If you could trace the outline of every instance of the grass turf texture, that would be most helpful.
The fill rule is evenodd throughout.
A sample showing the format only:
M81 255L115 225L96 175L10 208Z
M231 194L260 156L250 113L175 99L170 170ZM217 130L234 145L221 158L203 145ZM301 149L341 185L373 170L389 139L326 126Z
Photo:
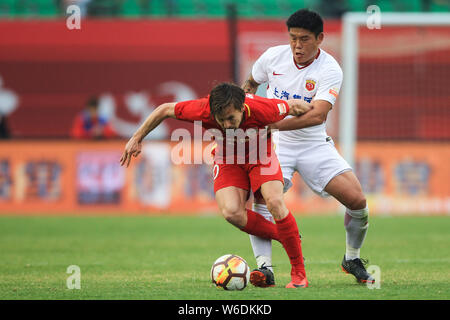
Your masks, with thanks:
M214 260L223 254L232 253L242 256L254 269L255 263L247 235L233 227L219 217L0 217L0 299L158 299L162 300L221 299L400 299L450 299L450 293L450 217L404 217L394 218L372 217L362 256L370 258L370 264L377 264L381 270L381 288L370 290L365 285L357 284L353 276L343 273L339 267L344 253L345 235L342 216L325 217L297 217L303 240L303 248L310 287L306 289L285 289L284 285L289 282L290 265L287 256L279 243L274 242L274 262L277 287L271 288L256 288L250 285L243 291L225 291L214 287L210 281L210 267ZM78 265L81 270L81 289L68 290L66 284L67 275L66 270L69 265Z

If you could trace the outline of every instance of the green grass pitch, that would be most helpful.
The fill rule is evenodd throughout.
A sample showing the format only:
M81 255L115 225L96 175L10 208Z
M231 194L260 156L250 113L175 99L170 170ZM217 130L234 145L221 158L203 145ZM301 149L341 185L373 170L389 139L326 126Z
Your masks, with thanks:
M183 217L179 216L137 217L0 217L0 299L121 299L196 300L331 299L450 299L450 217L371 217L369 230L361 256L370 259L369 264L379 266L381 273L380 289L369 289L365 285L357 284L352 276L340 271L340 263L344 253L345 235L342 216L312 217L296 216L303 238L303 248L310 287L305 289L285 289L284 285L289 281L290 266L287 256L279 243L274 243L274 261L277 286L272 288L255 288L250 285L242 291L226 291L214 287L210 280L210 267L214 260L223 254L232 253L242 256L254 269L255 263L247 235L230 225L220 217ZM81 273L81 289L67 289L66 280L71 275L66 272L69 265L79 265Z

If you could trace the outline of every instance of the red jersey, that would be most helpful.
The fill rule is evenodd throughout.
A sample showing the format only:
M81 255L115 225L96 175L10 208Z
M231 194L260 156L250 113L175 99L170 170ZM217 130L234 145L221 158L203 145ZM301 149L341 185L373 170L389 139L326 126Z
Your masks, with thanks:
M188 121L202 121L202 127L206 129L218 129L222 134L222 140L214 134L217 145L215 159L231 153L229 148L233 148L233 152L235 159L239 154L238 150L243 150L237 145L245 143L245 161L247 161L251 152L256 150L251 148L252 144L248 142L254 134L254 132L258 133L258 130L264 128L269 124L282 120L288 115L289 110L289 106L285 100L271 99L261 97L250 94L246 94L243 118L239 127L246 136L238 135L230 139L211 115L210 111L209 98L205 98L181 102L177 103L175 107L175 115L177 119ZM267 139L267 155L271 154L271 141L270 136ZM225 152L223 150L223 139L226 139Z
M112 138L116 137L116 134L110 123L105 119L101 117L92 117L88 112L84 111L78 114L74 120L71 131L71 136L74 138L92 139L97 138Z

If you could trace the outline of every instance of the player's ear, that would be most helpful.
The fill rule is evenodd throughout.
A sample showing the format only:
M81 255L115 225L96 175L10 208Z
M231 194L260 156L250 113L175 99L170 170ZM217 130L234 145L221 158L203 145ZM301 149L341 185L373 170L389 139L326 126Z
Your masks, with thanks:
M319 46L321 44L324 38L324 33L322 32L318 34L316 38L318 42Z

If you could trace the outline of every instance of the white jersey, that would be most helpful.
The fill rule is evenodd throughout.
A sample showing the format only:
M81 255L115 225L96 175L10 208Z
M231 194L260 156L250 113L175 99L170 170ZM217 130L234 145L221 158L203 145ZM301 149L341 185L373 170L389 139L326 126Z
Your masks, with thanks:
M335 59L323 50L319 49L318 53L313 62L305 66L296 65L290 46L288 45L281 45L270 48L262 54L253 66L252 73L253 79L259 83L263 83L268 82L267 93L267 98L288 99L296 98L310 102L313 100L325 100L334 105L342 83L343 75L341 68ZM322 124L306 128L288 131L283 131L279 132L279 139L287 141L310 140L318 140L325 141L327 136L326 129L326 121Z

